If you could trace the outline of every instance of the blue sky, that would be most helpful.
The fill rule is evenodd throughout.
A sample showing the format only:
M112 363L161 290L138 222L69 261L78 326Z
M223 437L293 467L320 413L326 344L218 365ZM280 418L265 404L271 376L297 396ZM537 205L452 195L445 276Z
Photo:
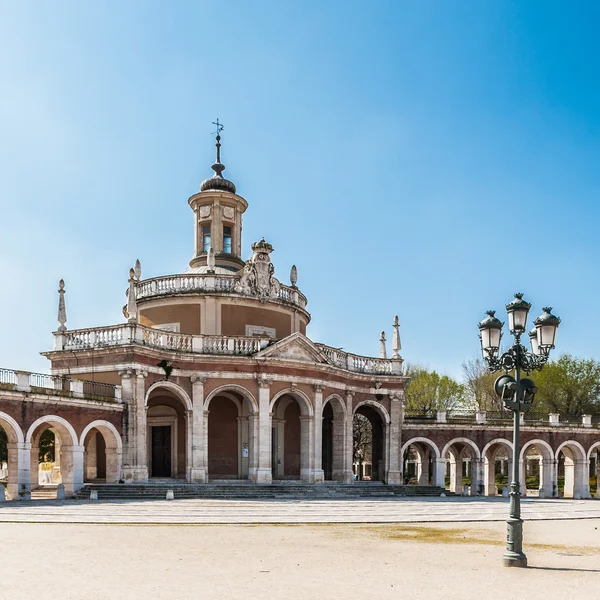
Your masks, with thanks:
M244 249L263 235L273 244L276 273L285 284L294 262L313 317L310 338L361 354L378 355L380 330L390 333L394 313L400 317L404 358L460 377L462 361L478 353L477 324L488 308L502 309L516 291L524 291L537 315L548 304L563 318L558 340L559 350L599 359L597 322L599 242L600 56L597 32L600 6L593 2L383 2L59 2L0 3L0 199L3 221L0 239L0 311L4 315L0 367L47 371L47 361L37 353L51 348L56 323L57 281L65 278L69 328L121 323L128 269L138 257L146 277L184 271L193 252L192 215L186 201L210 173L214 152L211 123L217 116L225 125L222 152L227 174L250 204L244 223Z

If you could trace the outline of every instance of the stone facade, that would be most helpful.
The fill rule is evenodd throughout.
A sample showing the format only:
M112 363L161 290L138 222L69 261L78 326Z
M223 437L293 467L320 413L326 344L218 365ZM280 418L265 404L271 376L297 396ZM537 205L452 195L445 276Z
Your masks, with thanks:
M357 413L370 422L373 438L367 458L374 479L401 484L408 453L419 465L419 482L443 485L449 464L452 489L462 493L462 462L467 455L471 465L471 493L494 493L495 454L510 447L510 426L489 424L479 417L459 426L443 418L422 424L404 418L403 403L406 378L403 374L398 317L393 321L392 356L389 360L383 331L379 358L359 356L317 343L305 336L308 323L307 300L297 286L298 268L291 266L289 286L277 279L271 257L274 248L263 239L253 244L251 258L242 259L242 216L249 205L222 176L223 167L218 154L214 176L201 184L201 191L188 200L194 216L194 255L186 272L143 280L139 260L129 272L124 324L77 330L68 330L64 281L59 286L59 321L54 350L45 353L51 364L51 376L0 370L0 424L9 438L8 492L11 498L27 498L39 481L37 466L41 433L50 428L57 443L55 462L67 494L71 494L87 480L130 483L170 478L195 483L223 480L241 480L261 484L286 479L318 485L328 480L349 484L353 481L353 426ZM524 452L534 446L540 457L544 494L555 495L560 454L570 495L589 496L587 473L600 445L599 427L590 421L580 427L556 425L523 427Z

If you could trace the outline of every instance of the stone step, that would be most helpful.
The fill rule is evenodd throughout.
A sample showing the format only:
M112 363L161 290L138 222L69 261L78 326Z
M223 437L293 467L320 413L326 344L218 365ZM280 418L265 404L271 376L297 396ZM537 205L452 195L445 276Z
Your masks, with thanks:
M172 490L175 497L181 499L186 498L250 499L258 498L340 499L349 498L376 498L412 496L441 496L442 488L435 486L354 484L337 484L315 485L283 484L260 485L247 483L210 484L158 483L120 484L87 484L77 492L76 497L80 499L89 499L91 490L96 490L99 499L111 500L118 499L165 499L167 490ZM447 491L445 495L454 495Z

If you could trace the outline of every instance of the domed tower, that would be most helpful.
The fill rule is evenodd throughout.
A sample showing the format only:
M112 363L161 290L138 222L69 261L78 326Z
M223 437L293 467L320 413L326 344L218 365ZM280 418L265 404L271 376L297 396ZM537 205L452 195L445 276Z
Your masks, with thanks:
M223 269L227 272L236 272L245 265L241 255L242 216L249 205L244 198L236 194L236 185L221 175L226 168L221 162L221 138L220 133L222 126L218 124L216 140L216 162L211 166L215 174L201 183L200 191L189 198L188 202L194 212L195 254L190 262L191 272L204 273L209 268ZM211 248L214 255L214 265L209 265L209 255Z
M218 335L280 339L297 332L305 335L310 316L306 309L307 299L296 286L297 272L294 266L290 272L290 285L282 284L275 276L275 269L271 261L272 245L263 239L252 244L252 256L247 260L242 259L242 217L248 206L246 200L237 194L235 184L223 177L224 166L221 162L221 126L217 124L216 162L211 166L215 174L202 182L199 192L189 198L195 221L195 253L186 272L143 280L135 277L130 282L134 288L130 297L135 297L136 307L126 308L129 319L136 318L141 325L155 329L193 335Z

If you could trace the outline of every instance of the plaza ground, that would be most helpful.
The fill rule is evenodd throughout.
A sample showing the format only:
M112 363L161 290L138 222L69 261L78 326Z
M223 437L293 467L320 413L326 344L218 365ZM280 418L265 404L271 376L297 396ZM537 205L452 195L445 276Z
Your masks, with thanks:
M150 599L334 599L420 599L509 598L580 598L596 596L600 575L600 519L583 519L570 521L536 521L525 523L526 548L531 569L506 569L501 566L505 525L499 522L473 523L330 525L120 525L1 523L0 528L2 543L2 598L17 600L55 597L65 600Z

